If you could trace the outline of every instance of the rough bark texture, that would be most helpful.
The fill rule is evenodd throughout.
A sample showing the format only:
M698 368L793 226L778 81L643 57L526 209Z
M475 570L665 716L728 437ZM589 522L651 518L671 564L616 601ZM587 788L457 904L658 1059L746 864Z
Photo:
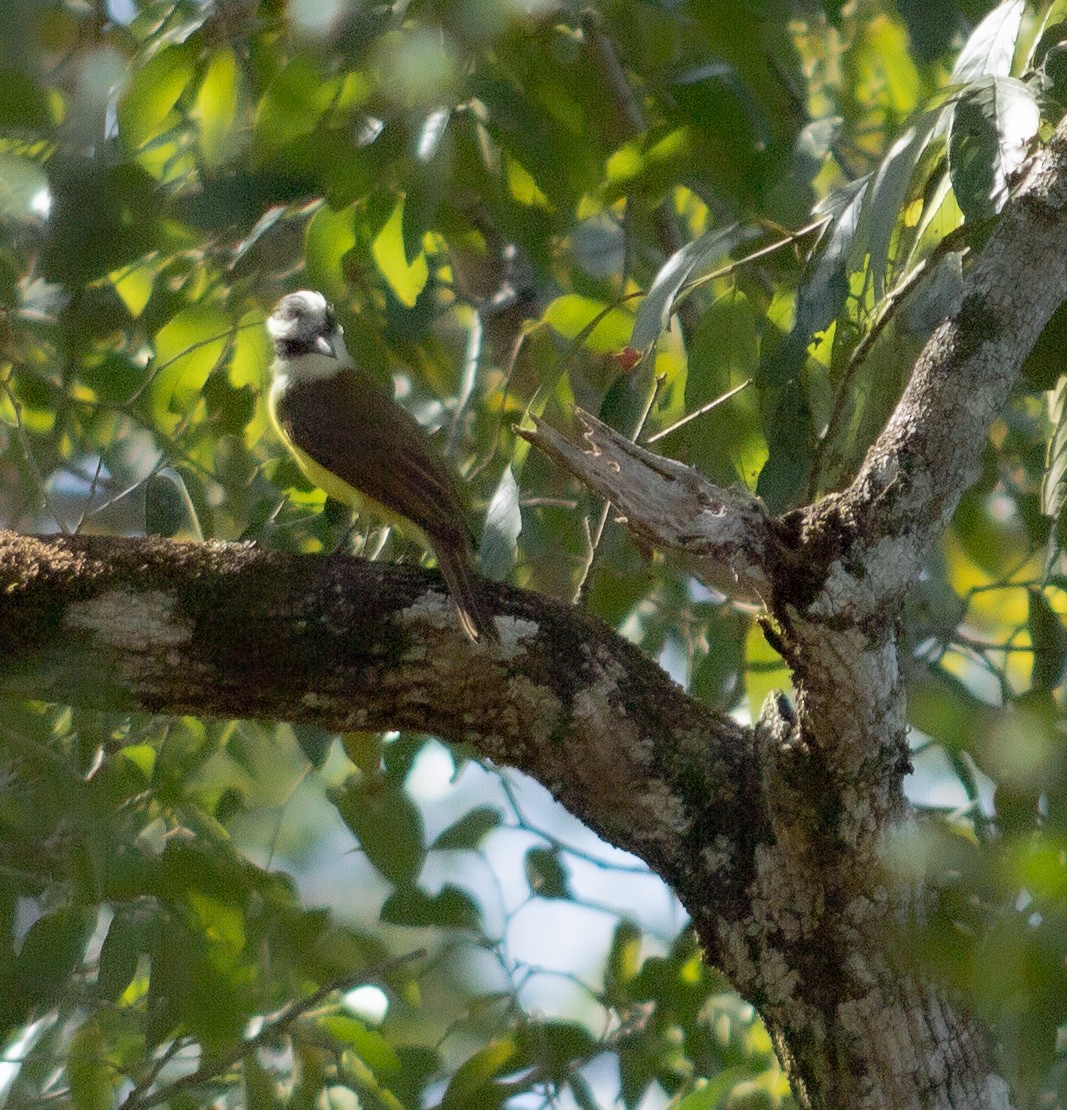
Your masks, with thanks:
M959 306L930 337L896 410L849 488L780 519L771 519L744 493L719 489L701 475L652 456L585 414L585 441L581 449L544 427L526 436L608 499L642 538L681 553L706 582L736 596L759 595L770 612L769 634L791 667L798 702L785 713L770 705L756 733L763 790L746 912L735 918L712 900L688 900L703 940L774 1029L801 1103L815 1107L996 1107L1010 1105L1006 1084L996 1075L990 1038L934 984L918 982L894 957L886 922L905 921L918 895L896 887L879 862L886 833L910 820L901 785L909 766L898 638L901 604L975 474L991 421L1002 409L1022 362L1053 312L1067 296L1067 126L1061 125L1048 148L1037 155L986 246L969 268Z
M922 891L901 888L881 863L885 837L911 820L901 788L909 760L897 633L902 603L970 480L989 429L1033 340L1067 293L1067 127L1034 162L980 257L970 267L959 309L932 335L896 411L849 488L784 518L771 518L756 500L638 448L590 417L581 448L545 428L528 436L608 499L644 538L682 555L709 582L737 597L762 599L768 611L767 633L793 670L796 706L772 699L751 730L689 699L640 653L576 610L486 583L482 600L495 615L501 643L472 645L461 636L440 583L422 570L368 565L344 558L290 558L243 547L77 537L38 539L0 533L0 693L158 712L312 720L333 728L419 728L471 743L486 757L527 770L607 839L641 856L672 885L692 915L705 950L758 1007L774 1034L801 1104L822 1110L992 1110L1011 1106L988 1034L941 985L919 978L896 953L895 928L921 909Z

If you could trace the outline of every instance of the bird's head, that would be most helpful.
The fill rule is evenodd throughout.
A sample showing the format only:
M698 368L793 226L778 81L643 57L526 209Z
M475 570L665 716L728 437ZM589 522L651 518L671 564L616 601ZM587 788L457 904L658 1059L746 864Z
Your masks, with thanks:
M317 354L339 359L344 354L343 331L325 297L317 291L304 290L284 296L277 304L267 321L268 331L274 343L276 355L280 359L291 360L303 355Z

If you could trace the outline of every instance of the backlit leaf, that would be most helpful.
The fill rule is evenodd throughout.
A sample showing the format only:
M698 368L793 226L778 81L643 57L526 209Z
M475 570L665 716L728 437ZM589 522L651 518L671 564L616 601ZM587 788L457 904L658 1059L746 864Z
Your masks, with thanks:
M134 74L118 105L119 134L128 150L137 151L171 123L171 112L193 78L196 58L194 49L188 44L170 45L157 53Z

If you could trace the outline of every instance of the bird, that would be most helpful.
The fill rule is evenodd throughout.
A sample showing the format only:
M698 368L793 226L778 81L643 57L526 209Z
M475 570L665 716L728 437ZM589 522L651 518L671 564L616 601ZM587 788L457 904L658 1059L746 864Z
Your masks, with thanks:
M465 633L473 641L498 639L497 631L474 592L472 561L473 539L455 478L437 453L420 424L364 369L356 364L344 344L343 330L326 298L318 291L304 290L281 297L266 323L275 351L268 408L275 428L310 481L357 512L366 509L434 553Z

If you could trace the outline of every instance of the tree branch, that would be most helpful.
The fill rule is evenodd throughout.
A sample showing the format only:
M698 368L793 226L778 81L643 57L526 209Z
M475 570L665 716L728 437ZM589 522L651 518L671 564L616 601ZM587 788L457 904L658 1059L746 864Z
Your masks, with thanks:
M724 897L740 898L756 790L751 731L691 699L639 651L580 611L545 598L482 581L479 588L501 634L500 644L471 645L461 633L438 575L418 568L373 564L346 557L286 556L247 546L81 536L38 538L0 531L0 692L95 708L314 722L334 730L397 728L424 731L473 745L482 756L531 773L573 812L612 842L643 858L684 896L692 881L698 847L709 833L722 836L727 865L720 876Z
M743 490L718 487L696 469L644 449L588 413L575 410L587 447L581 448L547 424L537 421L535 430L516 428L516 432L613 504L632 531L657 546L683 556L689 569L704 583L736 599L750 601L770 597L773 539L769 518L760 500Z
M965 276L960 306L933 332L917 362L901 400L850 488L804 511L801 532L806 553L821 565L821 573L790 601L815 616L860 623L899 598L918 575L946 527L964 491L975 479L991 423L1003 408L1022 365L1048 320L1067 296L1067 119L1063 120L1047 146L1038 151L985 246Z

